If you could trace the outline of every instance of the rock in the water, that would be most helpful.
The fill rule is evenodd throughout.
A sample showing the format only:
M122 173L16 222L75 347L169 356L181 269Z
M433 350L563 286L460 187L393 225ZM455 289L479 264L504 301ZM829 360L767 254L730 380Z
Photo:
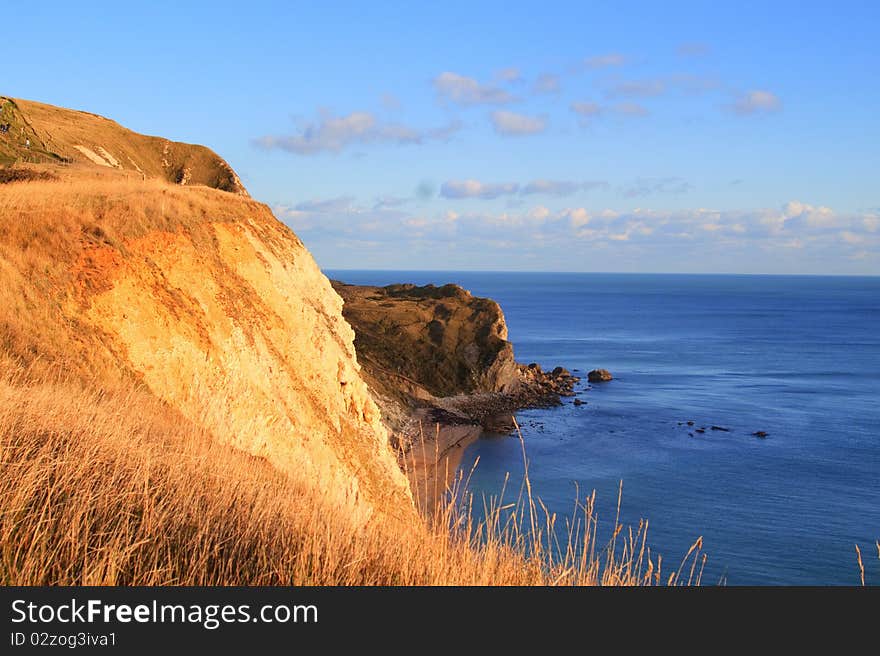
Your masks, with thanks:
M604 369L593 369L588 374L588 382L606 382L612 380L612 375L608 370Z
M705 429L701 428L697 428L695 432L703 434L704 432L705 434Z
M573 402L573 405L578 406L585 404L585 402L580 399L576 398L575 398Z
M687 425L690 426L694 426L694 421L687 421Z
M552 371L552 376L557 377L566 376L564 377L570 376L570 372L561 366L556 366Z
M715 425L711 425L711 430L715 431L730 432L730 429L728 428Z
M769 434L765 431L760 430L755 432L752 435L762 439L766 438Z

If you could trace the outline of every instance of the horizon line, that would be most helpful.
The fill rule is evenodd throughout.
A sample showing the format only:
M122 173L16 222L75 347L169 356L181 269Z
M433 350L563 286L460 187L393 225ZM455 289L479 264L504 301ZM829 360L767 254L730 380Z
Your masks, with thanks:
M629 271L625 272L607 271L571 271L549 270L512 270L478 269L420 269L398 268L343 268L318 266L323 271L356 272L395 272L418 273L481 273L504 274L541 274L568 275L573 274L596 275L644 275L667 276L732 276L777 277L842 278L880 278L880 274L817 273L763 273L711 272L641 272Z

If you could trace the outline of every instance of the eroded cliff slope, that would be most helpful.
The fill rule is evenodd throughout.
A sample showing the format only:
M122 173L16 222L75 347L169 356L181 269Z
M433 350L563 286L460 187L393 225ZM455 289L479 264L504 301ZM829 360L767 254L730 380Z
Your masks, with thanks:
M217 439L322 486L333 486L368 516L377 508L406 508L411 497L377 410L359 373L351 329L341 315L342 302L299 239L264 206L240 194L193 184L182 186L168 180L161 165L152 169L154 176L133 176L113 166L77 164L36 166L43 178L0 184L0 365L26 370L31 377L64 376L101 389L135 381ZM93 119L86 115L65 133L83 132L76 140L86 144ZM26 109L37 104L16 102L28 124L40 126L45 105L31 116ZM121 144L112 151L117 159L141 142ZM181 161L195 161L201 150L181 153ZM57 122L79 114L60 110Z
M404 386L408 380L434 396L513 391L520 383L503 313L496 301L472 296L468 291L455 284L418 286L410 284L399 284L383 287L357 286L333 281L333 286L345 301L344 313L349 322L356 327L356 347L369 372L377 377L385 377Z

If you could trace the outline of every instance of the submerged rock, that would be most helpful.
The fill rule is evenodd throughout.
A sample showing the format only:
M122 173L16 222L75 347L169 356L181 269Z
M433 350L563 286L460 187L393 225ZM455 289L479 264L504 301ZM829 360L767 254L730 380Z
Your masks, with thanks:
M769 434L765 431L760 430L753 433L751 434L761 439L765 439L768 435Z

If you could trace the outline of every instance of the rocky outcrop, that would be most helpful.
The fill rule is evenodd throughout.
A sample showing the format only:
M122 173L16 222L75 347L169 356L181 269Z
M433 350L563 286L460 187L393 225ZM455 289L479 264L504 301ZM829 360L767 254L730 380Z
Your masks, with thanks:
M506 432L513 427L511 416L521 408L558 405L560 396L571 396L578 379L561 366L546 372L536 363L522 365L515 362L512 344L507 339L507 328L502 310L494 300L475 297L454 283L442 286L401 284L383 287L357 286L333 281L334 287L344 299L343 314L355 330L355 345L367 380L398 443L406 444L411 438L413 417L449 427L472 424L493 432ZM428 412L412 413L416 408L429 408Z
M384 287L356 286L334 281L333 285L344 301L343 314L355 330L356 349L363 366L378 383L381 389L393 394L401 391L415 398L491 392L515 392L521 383L511 344L507 340L507 328L501 308L494 300L472 296L467 290L452 284L442 286L401 284Z
M612 374L608 370L604 369L593 369L588 374L588 381L592 383L601 382L607 382L613 380Z

